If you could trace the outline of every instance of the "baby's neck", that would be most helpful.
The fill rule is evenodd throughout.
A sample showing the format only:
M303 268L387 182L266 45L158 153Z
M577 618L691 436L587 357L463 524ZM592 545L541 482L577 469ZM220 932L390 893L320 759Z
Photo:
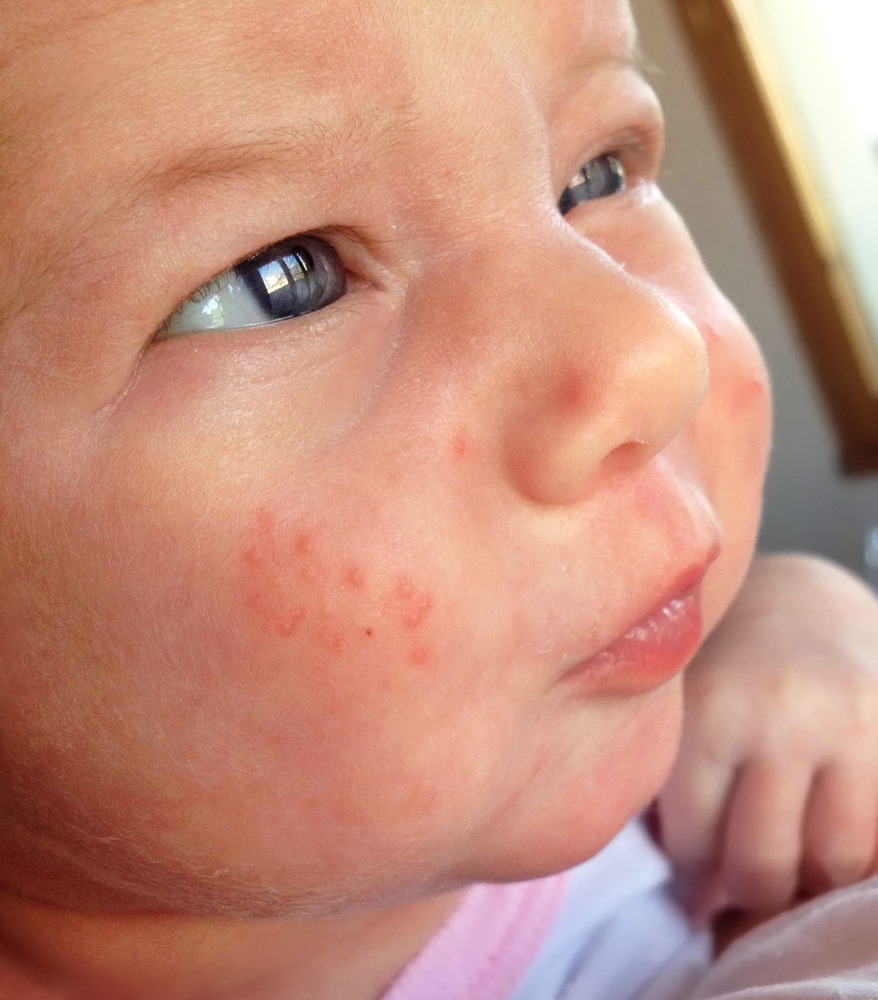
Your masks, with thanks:
M166 915L87 915L30 903L0 891L0 996L25 1000L301 1000L378 1000L396 976L449 916L461 894L451 894L377 913L306 923L274 921L235 922Z

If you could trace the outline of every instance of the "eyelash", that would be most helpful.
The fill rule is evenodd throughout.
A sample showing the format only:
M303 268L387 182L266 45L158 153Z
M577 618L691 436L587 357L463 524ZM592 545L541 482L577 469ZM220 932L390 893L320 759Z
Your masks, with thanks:
M298 235L274 244L243 260L198 288L177 307L159 329L156 339L219 329L232 330L266 326L307 315L332 305L347 292L347 277L339 255L330 243L316 236ZM563 191L557 208L563 217L582 204L621 193L628 188L628 173L619 152L604 153L584 164ZM242 296L237 281L248 288Z

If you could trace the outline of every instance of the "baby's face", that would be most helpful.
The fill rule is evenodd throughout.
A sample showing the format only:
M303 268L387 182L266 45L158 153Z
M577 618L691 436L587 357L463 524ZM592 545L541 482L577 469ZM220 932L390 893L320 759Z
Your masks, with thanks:
M74 0L22 6L2 29L0 357L0 522L2 806L13 846L0 848L0 875L76 903L101 884L154 905L266 913L315 913L451 887L470 879L521 878L571 864L596 850L653 795L671 761L679 728L680 670L698 642L700 596L705 629L715 624L740 580L752 548L767 439L767 390L758 354L739 318L710 282L682 225L655 186L662 132L654 98L632 64L632 23L622 0L338 0L279 8L253 0L97 0L85 14Z

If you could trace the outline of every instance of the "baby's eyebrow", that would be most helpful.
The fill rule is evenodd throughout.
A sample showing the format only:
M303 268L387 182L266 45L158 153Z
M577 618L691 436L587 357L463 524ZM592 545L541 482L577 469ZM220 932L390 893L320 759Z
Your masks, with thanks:
M571 61L566 68L566 73L571 77L576 77L595 70L596 66L609 65L622 70L633 71L639 75L646 76L653 70L652 64L645 56L637 39L631 39L628 45L620 51L607 54L596 60L593 54L589 52Z

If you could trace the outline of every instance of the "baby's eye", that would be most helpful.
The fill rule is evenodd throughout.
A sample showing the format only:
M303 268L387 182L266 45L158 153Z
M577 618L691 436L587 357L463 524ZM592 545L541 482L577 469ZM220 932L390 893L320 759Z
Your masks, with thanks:
M606 197L616 194L624 190L627 184L626 171L617 155L605 154L585 164L571 180L559 199L559 209L562 215L566 215L575 207L584 202Z
M346 292L346 273L336 251L324 240L314 237L299 235L280 242L241 262L203 285L178 306L161 328L159 336L164 337L210 330L230 330L257 327L305 315L323 308L338 300Z

